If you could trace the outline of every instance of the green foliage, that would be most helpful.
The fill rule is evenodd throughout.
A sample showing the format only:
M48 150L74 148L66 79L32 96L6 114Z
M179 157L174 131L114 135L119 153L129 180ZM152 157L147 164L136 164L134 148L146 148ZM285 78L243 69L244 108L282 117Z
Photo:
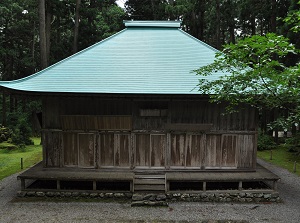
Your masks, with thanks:
M287 110L289 117L295 121L299 116L299 105L300 84L299 79L300 69L299 65L292 67L286 67L282 60L289 54L296 54L297 51L293 45L289 43L288 39L282 36L278 36L272 33L269 33L264 36L257 35L240 40L237 44L233 44L225 45L223 51L216 54L215 60L212 64L202 67L195 71L199 75L201 75L199 82L199 91L203 94L212 94L211 99L216 102L223 101L230 102L229 110L234 108L234 106L240 103L246 103L260 109L270 109L278 108ZM222 77L216 80L208 77L217 73L223 73Z
M7 127L1 126L0 129L0 143L4 141L6 141L11 137L12 133L12 131Z
M11 138L13 143L17 145L21 145L23 144L28 145L32 145L33 143L31 139L30 139L32 131L31 132L31 128L29 125L30 122L28 120L28 114L24 113L16 112L9 114L9 119L10 127L12 130L12 136Z
M288 148L290 152L294 152L298 155L300 155L300 133L297 133L297 134L291 137L292 138L287 138L285 142L286 143L286 147Z
M22 118L22 115L19 119L15 129L12 135L12 142L22 147L23 143L25 145L32 145L33 143L31 139L30 140L31 134L31 129L28 123L29 123L27 118L23 116Z
M275 142L274 141L273 137L270 136L266 134L261 131L259 131L258 140L257 148L259 151L266 150L271 150L275 148L277 146Z
M291 11L290 11L286 18L284 20L287 24L292 25L291 30L294 32L298 33L300 30L300 10L293 10ZM298 3L300 6L300 1Z

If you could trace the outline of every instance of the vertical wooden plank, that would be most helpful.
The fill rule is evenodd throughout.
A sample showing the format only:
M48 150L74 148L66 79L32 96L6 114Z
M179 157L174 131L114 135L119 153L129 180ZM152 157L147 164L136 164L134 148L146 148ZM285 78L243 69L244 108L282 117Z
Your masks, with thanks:
M119 166L120 164L120 134L114 134L114 166Z
M114 134L110 133L106 133L104 134L100 134L99 137L99 142L100 160L100 166L110 166L110 167L114 166Z
M256 162L256 158L254 154L256 150L256 142L255 135L239 135L238 138L238 144L239 154L238 167L243 168L253 168Z
M204 134L201 136L200 147L200 163L201 169L205 167L206 163L206 156L207 158L206 149L207 151L206 147L207 145L206 138L206 134Z
M183 134L172 134L171 137L171 166L182 166L182 168L185 164L185 135Z
M187 159L189 155L190 156L189 160L190 160L189 164L187 161L187 166L190 167L200 167L202 162L201 163L201 159L200 154L202 149L203 151L203 136L201 135L189 135L190 139L189 141L190 143L189 147L188 147L190 152L188 153L187 157Z
M61 133L59 132L50 132L50 131L44 133L44 137L43 146L45 151L46 161L46 166L49 167L59 167L60 163L60 158L61 146Z
M78 135L78 166L83 167L95 167L95 138L93 133L81 133L79 134Z
M129 153L130 157L130 167L132 170L135 166L136 162L136 150L135 139L135 135L136 134L132 133L130 135L130 155Z
M165 165L166 169L170 169L171 155L171 144L170 142L171 138L171 134L169 133L167 133L166 138L166 163ZM167 186L167 183L166 184Z
M70 166L74 165L78 165L78 156L77 139L77 135L74 133L65 133L67 132L63 133L63 165Z
M128 134L115 134L115 166L122 167L129 167L130 165L130 160L129 162L130 154L130 135Z
M151 167L165 167L165 156L166 140L166 136L164 135L158 135L155 134L151 135L151 153L150 157L151 161Z
M235 135L222 135L222 159L221 166L224 167L236 167L236 147L237 136Z
M186 138L185 145L185 162L184 166L187 167L187 166L191 166L191 158L192 160L191 154L192 140L192 136L190 135L186 135L185 138Z
M150 167L150 134L136 134L136 143L135 141L136 149L136 166L149 167Z
M208 134L210 135L206 135L206 162L205 160L206 165L205 166L209 168L209 167L213 167L213 168L217 167L221 167L221 161L222 157L221 148L221 135L215 134Z

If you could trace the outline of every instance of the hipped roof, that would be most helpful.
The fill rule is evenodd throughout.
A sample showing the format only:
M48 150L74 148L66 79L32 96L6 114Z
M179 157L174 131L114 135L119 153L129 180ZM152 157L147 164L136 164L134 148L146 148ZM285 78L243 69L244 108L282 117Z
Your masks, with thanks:
M4 81L0 82L0 86L10 89L20 91L42 93L89 93L112 94L197 94L198 89L197 85L200 77L191 71L205 65L209 64L213 62L216 50L208 45L181 30L179 21L125 21L126 28L118 33L43 70L28 77L12 81ZM219 78L224 73L217 73L206 78L213 79Z

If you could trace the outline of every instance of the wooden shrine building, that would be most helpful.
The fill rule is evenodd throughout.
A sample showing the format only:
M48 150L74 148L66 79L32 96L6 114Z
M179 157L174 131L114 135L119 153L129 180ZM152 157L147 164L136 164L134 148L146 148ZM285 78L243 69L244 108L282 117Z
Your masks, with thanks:
M139 191L167 191L180 189L178 185L183 185L184 189L196 182L201 187L194 190L206 191L208 182L237 182L239 190L243 188L243 182L268 180L275 183L279 178L269 172L259 172L256 166L257 132L258 111L248 106L240 106L240 112L224 116L225 104L209 103L209 96L199 94L197 89L198 79L203 78L190 71L213 62L216 50L181 30L179 21L126 21L124 30L31 76L16 81L0 82L3 91L18 96L37 97L42 100L43 108L43 162L21 174L22 189L26 190L25 180L30 179L55 182L54 190L64 189L76 182L89 182L89 190L109 189L122 184L126 190L134 192ZM207 78L217 78L225 74L217 73Z

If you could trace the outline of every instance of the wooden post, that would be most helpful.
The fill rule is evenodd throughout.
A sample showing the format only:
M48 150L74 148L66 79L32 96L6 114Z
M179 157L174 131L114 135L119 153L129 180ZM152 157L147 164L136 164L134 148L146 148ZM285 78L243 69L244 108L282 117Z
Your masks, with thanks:
M93 189L94 191L97 190L97 185L95 179L93 182Z
M60 190L61 189L60 184L60 180L57 180L57 190Z
M243 189L242 182L243 181L239 181L238 190L242 190Z
M25 188L25 179L23 178L21 178L21 190L24 190Z
M270 150L270 160L272 160L272 154L273 156L272 151L272 150Z
M21 169L23 169L23 158L21 158L20 165L21 165Z
M277 190L278 186L277 185L277 181L275 181L277 180L273 181L273 190Z
M295 160L294 163L293 172L296 172L296 168L297 162Z
M206 182L203 182L203 190L205 193L206 189Z

